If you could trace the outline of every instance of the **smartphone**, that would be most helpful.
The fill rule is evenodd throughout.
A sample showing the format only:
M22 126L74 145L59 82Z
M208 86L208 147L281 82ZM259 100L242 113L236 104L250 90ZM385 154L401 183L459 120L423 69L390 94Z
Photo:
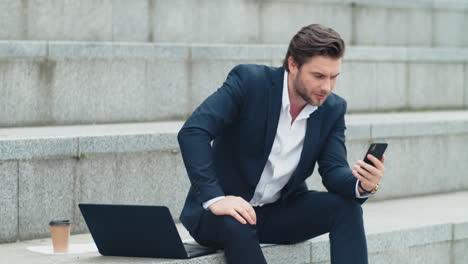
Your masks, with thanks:
M373 143L370 145L368 150L363 160L365 162L373 166L375 165L367 158L368 153L374 156L378 159L381 160L384 153L388 145L387 143L382 143L378 142L380 143Z

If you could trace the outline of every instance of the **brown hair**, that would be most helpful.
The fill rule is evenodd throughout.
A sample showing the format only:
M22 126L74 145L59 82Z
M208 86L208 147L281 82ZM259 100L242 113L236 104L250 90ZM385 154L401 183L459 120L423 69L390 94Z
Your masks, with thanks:
M291 55L299 67L299 68L312 57L318 55L338 59L343 57L345 49L345 43L339 34L334 30L328 27L318 24L313 24L308 26L303 27L291 40L282 66L289 72L288 59Z

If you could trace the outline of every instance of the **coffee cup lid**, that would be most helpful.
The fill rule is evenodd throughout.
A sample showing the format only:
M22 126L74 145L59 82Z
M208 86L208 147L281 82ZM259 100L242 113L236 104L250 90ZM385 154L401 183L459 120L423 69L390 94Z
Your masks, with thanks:
M50 226L67 226L71 224L70 220L54 220L49 223Z

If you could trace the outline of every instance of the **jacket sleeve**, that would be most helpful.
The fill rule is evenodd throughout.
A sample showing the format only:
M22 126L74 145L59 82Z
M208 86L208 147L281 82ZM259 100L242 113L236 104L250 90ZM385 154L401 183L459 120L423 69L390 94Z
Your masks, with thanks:
M194 112L185 123L178 134L178 140L185 166L194 192L200 204L213 198L225 195L219 183L215 174L211 144L212 140L222 133L223 129L236 120L240 112L245 96L245 88L241 80L242 64L232 69L222 87L206 99Z
M363 203L366 199L358 199L355 192L357 179L352 175L352 171L349 166L347 160L347 153L345 143L345 129L346 129L344 117L346 110L346 102L343 100L342 108L342 112L333 127L329 135L318 160L319 170L324 185L328 191L344 196L344 197L356 199L359 203Z

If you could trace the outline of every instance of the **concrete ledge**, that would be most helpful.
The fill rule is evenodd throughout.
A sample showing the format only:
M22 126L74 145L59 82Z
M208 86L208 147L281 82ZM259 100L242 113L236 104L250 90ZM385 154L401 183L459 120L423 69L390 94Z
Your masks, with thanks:
M0 129L0 160L41 159L49 157L73 157L78 158L82 155L105 153L116 153L162 151L177 151L178 145L175 135L184 123L180 121L170 122L137 123L125 124L93 125L41 127L17 128L8 128ZM438 112L419 112L376 114L350 114L346 115L347 129L346 135L348 140L370 140L382 138L405 138L426 136L468 134L468 111L440 111Z
M418 0L412 1L398 0L389 2L384 0L335 0L337 1L354 3L360 5L368 5L389 7L402 8L430 8L453 9L462 10L468 8L468 4L462 0Z
M208 96L221 86L229 71L235 66L242 63L251 63L280 66L287 47L282 45L191 45L110 43L30 42L16 42L0 41L0 80L4 94L0 99L4 110L0 112L0 126L5 127L143 122L184 119ZM375 112L452 109L466 109L468 105L468 49L382 48L353 46L348 49L335 91L347 100L349 112ZM439 87L446 87L441 97Z
M57 59L64 58L73 58L77 59L82 58L101 58L122 59L122 58L151 60L152 59L187 59L189 56L189 46L173 44L147 44L141 43L137 44L125 43L87 43L65 42L49 42L47 46L48 50L48 57Z
M347 126L348 130L347 134L347 138L351 140L359 139L372 138L412 137L436 135L442 135L468 133L468 111L438 111L436 112L417 112L395 113L359 114L348 114L346 117Z
M72 2L4 0L0 5L0 23L3 29L0 33L0 39L87 41L117 41L200 43L287 43L289 39L300 27L313 22L329 25L337 29L347 41L359 44L419 46L468 46L468 40L463 34L466 23L465 18L468 4L461 0L417 0L413 1L357 0L318 0L308 1L304 0L288 1L284 0L238 1L223 1L209 0L201 1L143 0L128 1L116 0L99 1L83 0L78 3ZM453 32L443 32L447 28L451 28ZM76 21L82 26L76 28Z
M49 45L47 42L37 41L38 42L28 41L0 41L0 57L5 57L9 58L16 57L47 57L47 49Z
M4 217L0 218L0 225L19 230L3 233L0 241L22 240L42 237L48 234L48 230L36 223L47 222L47 216L72 219L76 224L72 232L77 233L87 231L76 206L78 202L108 203L161 204L169 207L176 218L180 212L188 189L190 185L177 144L176 135L183 122L163 122L131 124L0 129L0 167L4 168L2 181L6 187L0 191L0 203ZM377 200L468 190L468 179L465 173L468 169L466 147L468 143L468 111L446 112L398 113L387 114L347 115L347 135L348 162L351 166L362 158L370 142L380 141L389 142L386 163L386 174L381 183L381 190L372 199ZM316 169L307 181L310 189L325 190ZM19 226L10 221L18 218ZM450 181L442 176L450 174ZM61 197L59 202L56 197Z
M425 197L395 200L371 203L365 203L363 207L368 246L369 258L372 264L385 259L385 263L401 263L416 264L439 263L462 263L468 256L468 252L459 247L467 241L465 230L468 223L468 214L465 208L468 198L468 192L462 192L443 195L433 195ZM98 252L75 255L49 256L29 251L25 247L41 245L51 245L50 239L43 239L0 245L0 254L6 257L12 262L20 264L34 262L39 264L53 262L58 264L71 262L78 263L153 263L225 263L222 252L215 254L190 260L178 260L108 257L100 256ZM296 245L264 247L263 250L269 263L308 263L319 264L330 263L329 242L327 234ZM72 236L71 244L92 243L91 235ZM185 229L179 225L179 231L183 239L191 239Z
M158 151L178 149L176 134L182 125L182 122L159 122L157 123L125 124L107 125L71 126L61 127L41 127L0 129L0 143L1 149L0 156L0 160L23 159L57 157L73 157L78 158L84 155L95 153L112 153Z
M47 41L10 41L0 40L0 57L7 58L17 57L21 58L35 57L39 59L78 59L82 58L95 59L144 59L149 60L156 59L228 60L282 60L287 50L287 45L265 44L192 44L170 43L139 43L85 42ZM351 61L372 61L377 62L381 61L394 62L436 62L445 63L468 62L468 48L454 48L442 47L438 48L393 46L389 47L361 46L348 46L344 59Z

